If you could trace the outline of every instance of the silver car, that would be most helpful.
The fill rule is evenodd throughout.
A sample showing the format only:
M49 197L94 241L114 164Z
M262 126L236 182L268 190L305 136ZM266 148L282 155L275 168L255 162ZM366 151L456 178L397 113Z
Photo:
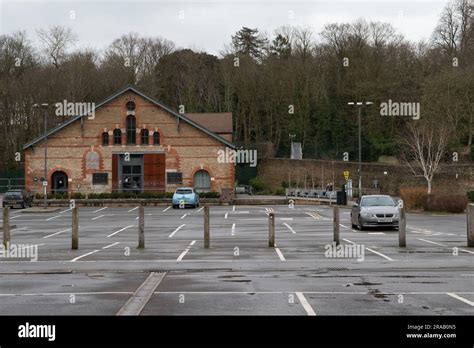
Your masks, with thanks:
M351 212L351 218L352 228L357 227L360 231L366 227L376 226L399 227L399 215L398 206L394 199L387 195L364 195L353 205Z

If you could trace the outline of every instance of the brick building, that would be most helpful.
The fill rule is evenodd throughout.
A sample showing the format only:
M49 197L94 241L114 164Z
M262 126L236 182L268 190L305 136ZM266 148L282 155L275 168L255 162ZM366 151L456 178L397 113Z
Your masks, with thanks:
M94 114L74 116L64 123L47 132L47 154L48 192L80 192L84 193L97 192L157 192L172 191L179 186L192 186L201 191L219 191L223 188L233 188L235 167L230 163L218 163L218 150L223 150L227 147L234 148L232 141L232 113L179 114L133 87L126 87L95 106ZM41 136L24 146L26 188L34 192L42 192L41 179L44 175L44 153L45 137Z

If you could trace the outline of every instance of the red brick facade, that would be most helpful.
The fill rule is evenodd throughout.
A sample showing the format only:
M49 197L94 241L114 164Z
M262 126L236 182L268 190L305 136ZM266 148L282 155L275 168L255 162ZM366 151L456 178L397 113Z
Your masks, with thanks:
M48 193L55 187L53 174L62 170L67 176L67 189L68 193L113 192L112 176L119 176L121 168L118 162L113 169L113 155L122 156L126 153L147 159L143 163L143 174L141 183L143 191L172 191L179 186L194 186L195 173L201 170L207 171L210 177L210 191L218 191L222 188L234 188L234 165L217 161L217 152L227 146L223 141L223 137L202 130L183 119L178 120L177 116L133 89L127 89L96 109L94 118L83 117L83 125L80 119L69 124L48 136ZM25 147L25 166L26 188L34 192L42 192L40 178L44 176L44 140L40 139ZM127 115L131 112L135 118L136 134L136 144L127 144ZM93 184L93 173L107 173L107 184ZM182 184L171 184L167 179L170 172L182 173ZM114 145L114 132L117 128L121 130L121 144ZM148 143L141 144L141 129L148 129ZM127 111L126 104L132 100L136 106L134 112ZM153 134L158 130L160 145L154 144ZM103 145L102 133L108 133L108 145ZM116 189L121 192L121 177L117 177ZM164 182L160 179L164 174Z

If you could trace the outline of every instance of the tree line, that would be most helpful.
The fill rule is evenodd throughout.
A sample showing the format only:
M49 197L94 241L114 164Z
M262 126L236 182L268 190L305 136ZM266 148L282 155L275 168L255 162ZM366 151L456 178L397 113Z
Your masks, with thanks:
M270 36L256 28L244 27L233 35L218 56L177 46L163 37L145 37L135 33L125 34L100 51L89 49L74 49L78 39L69 28L57 26L37 30L38 40L34 45L23 31L0 36L0 126L3 133L0 139L0 172L19 169L14 153L22 151L22 145L43 133L43 118L40 110L33 107L36 102L54 104L65 99L74 102L98 102L126 85L131 84L176 110L183 104L186 112L232 112L234 116L234 140L238 145L251 146L261 143L272 143L277 156L288 157L291 133L302 144L304 157L342 160L344 152L349 153L350 160L356 160L358 147L357 109L346 104L350 101L371 101L375 104L362 110L362 133L363 161L375 161L382 155L405 157L407 135L412 135L414 122L440 126L446 141L443 160L449 160L447 149L459 153L459 161L472 160L474 99L474 8L472 0L454 0L446 6L429 41L410 42L388 23L360 21L326 24L320 34L303 27L281 26ZM379 104L390 100L401 102L420 102L421 116L418 122L406 117L381 117ZM49 112L48 124L52 126L65 121Z

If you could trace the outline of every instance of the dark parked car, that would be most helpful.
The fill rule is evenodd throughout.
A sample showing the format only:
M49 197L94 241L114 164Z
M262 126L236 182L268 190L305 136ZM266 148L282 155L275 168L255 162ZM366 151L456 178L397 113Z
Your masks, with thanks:
M32 196L28 191L24 190L10 190L5 193L5 194L3 198L3 207L8 207L13 208L16 206L23 208L27 207L31 207L33 202L33 198Z

